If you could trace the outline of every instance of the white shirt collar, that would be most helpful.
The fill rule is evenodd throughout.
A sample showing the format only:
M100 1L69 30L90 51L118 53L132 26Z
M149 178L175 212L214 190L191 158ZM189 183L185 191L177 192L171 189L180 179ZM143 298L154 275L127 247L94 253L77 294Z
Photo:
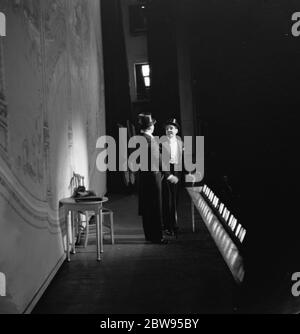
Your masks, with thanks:
M174 137L170 137L172 138L168 137L169 142L173 143L176 142L177 142L177 138L175 135Z
M141 130L141 133L146 134L152 138L154 138L153 134L152 134L146 130L145 132L145 130Z

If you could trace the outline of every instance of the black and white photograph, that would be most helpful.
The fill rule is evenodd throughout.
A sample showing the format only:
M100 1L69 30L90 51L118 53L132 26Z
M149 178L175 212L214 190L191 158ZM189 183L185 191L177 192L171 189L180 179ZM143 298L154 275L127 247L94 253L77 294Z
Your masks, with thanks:
M300 0L0 0L0 314L53 315L98 315L92 320L99 329L200 329L202 314L300 314L300 224L299 211L300 75Z

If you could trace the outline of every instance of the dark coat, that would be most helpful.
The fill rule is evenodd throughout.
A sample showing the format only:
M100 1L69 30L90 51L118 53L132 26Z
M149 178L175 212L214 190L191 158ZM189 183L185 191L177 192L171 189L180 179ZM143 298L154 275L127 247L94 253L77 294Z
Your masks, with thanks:
M159 212L161 209L161 191L162 173L159 171L151 171L151 158L156 145L158 145L153 138L146 134L143 134L147 141L148 147L148 171L139 171L139 215L149 215L152 211Z
M143 218L143 222L146 239L153 240L159 240L162 236L162 223L163 225L162 216L162 179L163 175L161 171L151 171L151 158L155 150L159 150L158 144L155 139L150 136L146 134L143 134L147 141L148 147L148 171L139 171L139 185L138 189L139 199L139 213ZM159 154L159 165L161 162L161 157ZM169 173L163 173L167 175Z

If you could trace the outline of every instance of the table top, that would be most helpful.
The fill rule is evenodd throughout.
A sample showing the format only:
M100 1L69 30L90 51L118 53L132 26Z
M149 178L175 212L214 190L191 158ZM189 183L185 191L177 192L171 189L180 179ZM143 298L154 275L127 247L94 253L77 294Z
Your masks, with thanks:
M74 198L70 197L69 198L65 198L61 200L60 201L61 204L66 205L98 205L108 201L108 198L106 197L101 197L101 199L102 200L92 200L84 199L86 200L76 201ZM100 197L94 197L96 198L100 198Z

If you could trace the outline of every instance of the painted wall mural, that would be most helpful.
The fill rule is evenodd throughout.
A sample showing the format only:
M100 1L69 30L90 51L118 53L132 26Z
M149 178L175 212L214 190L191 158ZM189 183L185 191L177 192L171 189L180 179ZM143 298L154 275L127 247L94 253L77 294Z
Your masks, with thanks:
M7 125L7 108L5 94L5 85L4 68L3 47L3 42L1 38L0 39L0 150L2 150L2 154L7 152L8 137L7 130L8 132Z
M7 36L0 40L0 271L6 274L8 297L0 299L0 313L19 313L30 310L34 303L33 298L49 276L57 270L64 258L65 240L65 228L62 211L59 207L59 200L70 195L69 183L74 171L85 176L86 186L102 195L106 192L106 176L95 169L97 138L105 133L105 114L100 1L86 0L0 0L0 11L4 12L7 18Z

